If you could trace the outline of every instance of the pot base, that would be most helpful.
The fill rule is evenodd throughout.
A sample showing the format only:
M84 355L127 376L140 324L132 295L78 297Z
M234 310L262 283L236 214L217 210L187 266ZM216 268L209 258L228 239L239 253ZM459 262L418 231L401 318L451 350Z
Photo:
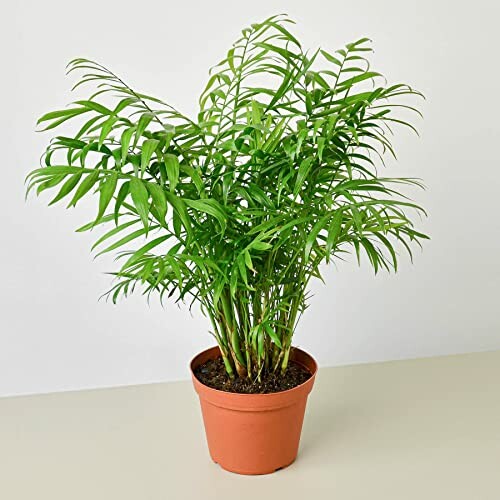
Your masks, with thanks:
M258 472L249 471L245 470L234 470L227 468L215 461L212 461L218 466L225 471L228 472L240 475L265 475L274 473L284 469L291 465L296 461L296 456L291 462L275 469L265 470Z

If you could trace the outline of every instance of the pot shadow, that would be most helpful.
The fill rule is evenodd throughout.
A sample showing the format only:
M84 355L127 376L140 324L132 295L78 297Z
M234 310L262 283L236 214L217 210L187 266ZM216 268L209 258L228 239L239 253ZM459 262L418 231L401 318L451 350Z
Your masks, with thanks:
M359 422L360 408L353 407L327 406L312 405L306 415L304 422L300 446L300 452L299 456L306 457L311 453L320 454L325 449L331 452L335 447L335 442L339 445L343 442L350 439L349 436L355 435L359 429L360 424Z
M345 446L349 448L358 440L368 422L373 420L374 406L378 404L377 399L368 401L363 389L366 384L363 378L353 374L354 367L344 367L341 372L335 371L335 376L331 377L327 370L319 371L315 387L308 399L301 438L299 457L307 457L319 453L319 456L331 456Z

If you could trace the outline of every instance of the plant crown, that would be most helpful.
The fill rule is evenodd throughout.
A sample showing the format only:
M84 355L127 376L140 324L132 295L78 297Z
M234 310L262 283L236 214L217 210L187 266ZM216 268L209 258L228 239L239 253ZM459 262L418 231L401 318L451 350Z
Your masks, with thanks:
M50 131L68 122L80 122L74 134L54 137L43 155L41 167L28 174L28 191L58 190L50 205L65 198L71 208L86 196L98 194L97 216L77 231L85 231L101 225L110 227L93 244L99 255L117 251L121 265L115 273L115 283L107 295L114 301L141 285L144 294L198 303L211 325L229 375L260 379L265 372L287 369L295 325L307 304L307 289L310 278L320 278L320 265L353 249L359 258L364 253L375 271L397 269L400 248L412 255L411 245L427 237L416 230L408 214L424 210L405 196L400 187L421 184L417 179L381 177L377 172L387 154L395 156L390 139L393 124L415 128L404 113L420 113L407 99L422 95L405 84L387 84L382 76L370 68L366 55L370 52L369 39L362 38L333 53L322 50L307 53L288 28L292 21L285 16L274 16L243 30L223 60L211 70L209 80L200 98L198 117L190 118L162 100L137 92L102 64L81 58L70 61L67 72L81 75L74 88L92 85L95 89L88 99L75 101L70 107L45 114L37 121Z

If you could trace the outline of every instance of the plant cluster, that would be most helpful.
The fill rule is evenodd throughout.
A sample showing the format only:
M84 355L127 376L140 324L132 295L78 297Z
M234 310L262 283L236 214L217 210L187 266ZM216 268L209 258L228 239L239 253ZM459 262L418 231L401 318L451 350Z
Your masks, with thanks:
M113 301L142 285L143 292L198 304L209 319L229 376L249 377L258 381L265 372L287 369L295 324L307 305L307 288L311 278L320 278L320 265L353 249L359 258L363 252L374 269L396 269L400 248L411 254L411 245L427 237L416 230L408 214L424 210L403 195L401 186L421 184L416 179L383 177L377 174L386 154L395 155L390 138L392 125L414 126L399 113L418 112L406 99L422 95L405 84L388 85L380 74L370 69L366 55L370 52L369 39L358 40L333 53L322 50L307 53L289 29L290 19L278 15L245 29L221 62L214 67L199 100L199 116L190 118L160 99L139 93L103 65L83 58L70 61L67 72L81 75L75 86L94 85L95 93L67 108L45 114L38 121L48 130L79 119L77 131L69 136L58 135L51 141L42 159L42 166L28 175L28 191L58 190L51 204L66 198L71 208L85 196L98 194L97 216L78 231L85 231L104 224L110 228L93 244L99 255L116 251L121 264L109 295Z

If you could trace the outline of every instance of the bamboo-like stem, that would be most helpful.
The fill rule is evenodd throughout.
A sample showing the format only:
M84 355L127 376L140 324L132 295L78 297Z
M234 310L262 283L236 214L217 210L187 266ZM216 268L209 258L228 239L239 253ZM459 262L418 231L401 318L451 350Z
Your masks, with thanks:
M232 355L236 370L240 377L244 377L248 374L245 365L245 360L242 354L240 344L236 322L234 316L234 311L229 291L225 290L221 296L221 301L223 309L223 320L228 333L230 350Z
M224 333L223 329L219 331L219 328L213 314L209 309L206 312L212 324L214 335L218 343L221 354L226 371L231 379L235 378L234 370L234 366L229 355L227 340Z
M251 379L252 373L252 362L250 348L250 337L249 339L250 326L248 314L248 298L244 295L238 292L234 303L237 313L240 326L240 330L242 333L243 348L245 357L245 364L247 372L247 376Z

